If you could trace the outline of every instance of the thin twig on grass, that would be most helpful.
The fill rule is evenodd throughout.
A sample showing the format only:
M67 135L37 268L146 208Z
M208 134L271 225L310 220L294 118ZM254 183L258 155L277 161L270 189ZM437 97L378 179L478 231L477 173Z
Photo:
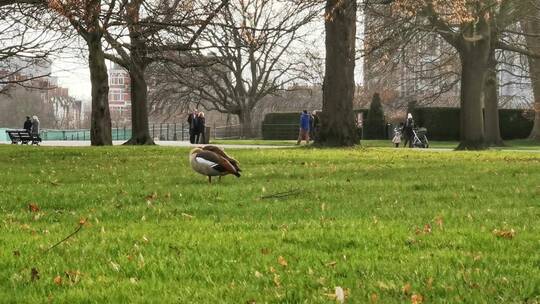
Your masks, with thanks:
M286 192L281 192L264 196L261 196L261 199L269 199L274 198L278 199L287 197L300 194L303 191L300 189L293 189L295 190L284 191Z
M58 242L43 252L45 253L51 250L67 240L79 232L82 228L86 222L86 220L80 220L79 223L79 225L76 230L67 236L63 239Z

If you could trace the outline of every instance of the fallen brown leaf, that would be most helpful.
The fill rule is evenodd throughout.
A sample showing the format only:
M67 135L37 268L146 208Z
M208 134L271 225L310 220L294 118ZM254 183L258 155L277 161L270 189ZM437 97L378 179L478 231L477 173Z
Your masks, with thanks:
M31 281L35 281L40 279L39 271L35 268L31 268Z
M145 199L150 201L155 200L158 196L156 192L154 192L150 194L145 197Z
M36 203L29 203L28 208L29 211L32 212L38 212L40 209Z
M332 267L336 266L337 262L336 261L332 261L330 262L326 264L324 264L328 267Z
M77 270L73 271L65 271L65 274L68 279L73 283L78 283L80 281L81 273Z
M61 285L62 283L62 278L60 276L56 276L53 281L55 281L53 282L57 285Z
M278 258L278 262L281 266L286 267L288 264L284 257L280 256Z
M493 229L493 234L497 237L502 238L511 239L515 236L516 232L515 233L514 229L506 230L501 230L495 229L494 231Z
M403 287L402 290L405 295L408 295L409 294L411 290L411 286L410 283L406 283Z
M373 304L378 302L378 295L376 293L372 293L370 297L370 302Z
M423 296L420 294L413 294L411 297L411 303L414 304L419 304L423 303Z

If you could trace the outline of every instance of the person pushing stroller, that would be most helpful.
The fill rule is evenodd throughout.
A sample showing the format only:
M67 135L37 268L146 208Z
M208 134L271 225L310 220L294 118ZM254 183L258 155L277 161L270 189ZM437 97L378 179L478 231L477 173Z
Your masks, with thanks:
M409 148L413 148L413 141L414 131L413 133L414 127L414 121L411 113L407 113L407 119L403 127L402 131L404 136L404 140L403 147L407 147L407 143L409 144Z

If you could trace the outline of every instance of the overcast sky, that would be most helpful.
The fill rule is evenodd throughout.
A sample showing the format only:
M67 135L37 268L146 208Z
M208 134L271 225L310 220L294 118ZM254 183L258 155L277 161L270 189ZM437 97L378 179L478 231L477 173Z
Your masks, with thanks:
M85 102L90 101L91 97L91 90L89 70L87 64L84 60L80 60L77 62L70 60L69 61L58 58L53 61L52 68L52 75L58 77L58 85L65 88L68 88L70 95Z
M70 53L60 55L53 59L52 70L52 74L58 78L58 85L69 89L69 94L74 97L90 104L91 98L91 88L89 71L86 59L83 59L84 56L77 54L68 54ZM316 37L313 41L314 47L320 50L321 56L324 56L324 25L322 22L315 25L312 34ZM358 60L356 63L356 68L355 79L356 83L362 83L362 60ZM357 30L360 34L362 31L362 25L359 21L359 27ZM111 64L108 61L106 65L110 68Z

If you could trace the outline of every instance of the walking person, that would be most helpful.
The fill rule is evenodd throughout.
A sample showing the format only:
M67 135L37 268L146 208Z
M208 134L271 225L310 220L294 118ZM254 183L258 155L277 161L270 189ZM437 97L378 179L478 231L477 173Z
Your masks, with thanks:
M195 138L196 122L198 113L197 109L194 109L188 116L187 120L189 127L190 144L194 144L196 143Z
M197 118L197 142L201 144L205 144L206 143L205 122L204 112L200 111Z
M24 123L23 129L27 131L27 132L31 134L32 126L32 121L30 117L28 116L26 116L26 121Z
M306 144L309 144L309 140L310 140L309 136L310 126L310 116L307 111L308 110L304 110L301 115L300 118L300 125L299 134L297 142L297 145L300 145L301 141L304 140L306 141Z
M414 122L411 112L407 114L407 119L403 128L404 141L403 146L403 147L407 147L407 143L409 144L409 148L412 148L414 132L413 134Z

